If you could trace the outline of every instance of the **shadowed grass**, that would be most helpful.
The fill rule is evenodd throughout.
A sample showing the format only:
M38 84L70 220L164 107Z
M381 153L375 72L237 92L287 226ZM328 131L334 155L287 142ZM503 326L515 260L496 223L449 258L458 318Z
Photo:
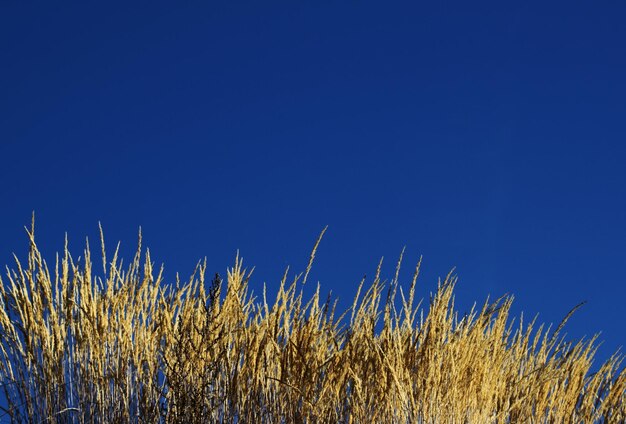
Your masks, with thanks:
M130 422L357 423L381 422L440 423L618 423L626 421L626 373L619 373L620 357L615 355L590 374L596 339L570 343L559 336L562 324L552 333L541 325L508 319L512 297L498 299L459 317L454 308L455 275L448 275L431 298L427 314L415 300L419 263L407 293L399 287L397 275L388 285L381 281L380 266L372 284L360 284L352 308L336 318L334 302L320 300L320 287L306 303L301 287L308 273L289 281L286 272L274 301L253 298L248 289L249 275L238 257L224 284L218 275L210 282L205 281L206 262L200 264L189 281L165 286L161 271L155 274L148 250L142 258L141 242L132 263L124 268L116 250L109 263L102 242L102 275L96 278L88 245L79 264L66 249L51 271L37 248L32 229L28 231L31 247L25 267L18 261L0 282L0 404L5 422Z

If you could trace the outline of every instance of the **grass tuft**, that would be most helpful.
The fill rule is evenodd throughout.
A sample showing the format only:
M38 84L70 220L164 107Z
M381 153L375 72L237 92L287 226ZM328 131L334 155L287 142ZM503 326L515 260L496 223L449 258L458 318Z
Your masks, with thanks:
M381 281L380 268L371 284L360 283L352 308L336 318L333 299L321 300L320 289L305 303L302 288L311 267L309 262L304 278L283 276L276 298L269 303L264 292L258 304L247 287L250 276L239 257L223 282L219 275L206 282L206 262L200 263L189 281L166 285L141 243L131 263L124 268L116 250L109 262L102 242L102 274L95 275L88 245L81 261L75 261L66 246L51 271L35 243L34 230L29 230L30 249L26 265L17 260L0 283L0 417L10 422L82 422L367 423L623 423L626 419L626 373L619 370L622 357L616 354L591 374L596 339L569 342L560 335L564 322L553 332L534 322L514 324L509 318L512 297L489 301L460 318L454 308L455 275L448 275L431 298L427 313L415 300L419 263L407 293L398 284L398 273L389 285Z

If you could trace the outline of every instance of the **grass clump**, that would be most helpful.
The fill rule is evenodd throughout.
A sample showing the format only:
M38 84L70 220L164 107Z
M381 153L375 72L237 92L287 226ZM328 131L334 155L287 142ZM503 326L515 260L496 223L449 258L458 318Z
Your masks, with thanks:
M249 275L238 257L224 282L218 276L205 282L206 262L200 264L188 282L163 285L162 270L156 273L148 251L142 254L141 243L130 265L124 267L116 251L109 263L102 243L102 275L96 278L88 245L82 263L74 261L67 248L51 272L37 247L31 228L28 262L24 267L18 260L0 283L0 416L11 422L90 422L380 423L623 423L626 419L626 375L616 354L591 374L596 339L571 343L560 336L561 325L553 333L541 326L509 320L512 298L506 297L473 309L461 318L454 309L453 290L457 279L452 274L439 284L426 312L415 300L419 264L407 293L399 287L397 275L388 285L380 279L380 265L372 284L360 283L352 308L336 317L334 302L321 300L320 289L306 302L301 288L308 272L289 281L285 272L275 300L268 301L264 292L258 303L248 289Z

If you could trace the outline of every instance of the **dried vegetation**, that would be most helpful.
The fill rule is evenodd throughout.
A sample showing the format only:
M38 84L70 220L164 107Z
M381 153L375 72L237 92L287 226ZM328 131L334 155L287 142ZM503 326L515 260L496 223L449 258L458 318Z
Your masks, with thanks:
M51 272L38 249L32 228L28 232L31 244L26 268L18 261L0 282L0 414L5 422L179 422L272 423L623 423L626 419L626 372L619 373L620 357L615 355L591 374L596 339L567 343L556 330L508 319L512 300L508 297L484 304L462 317L455 312L453 294L456 279L452 274L439 284L426 312L414 301L419 264L407 293L401 290L395 277L388 285L380 280L380 266L372 284L360 285L352 308L341 316L335 316L335 303L321 300L319 288L309 301L303 300L302 286L308 273L289 281L286 272L274 301L254 298L248 290L249 275L238 258L224 285L218 276L205 284L205 264L200 264L188 282L165 285L160 271L155 274L149 253L139 248L131 264L125 269L116 252L109 262L102 246L102 276L95 277L88 245L81 261L74 261L67 248Z

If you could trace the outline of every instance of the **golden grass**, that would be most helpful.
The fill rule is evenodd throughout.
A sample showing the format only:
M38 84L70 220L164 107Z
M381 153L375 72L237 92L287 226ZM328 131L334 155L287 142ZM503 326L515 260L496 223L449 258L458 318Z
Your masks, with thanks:
M596 339L568 343L556 332L531 323L509 321L511 297L489 302L460 318L454 309L455 276L448 275L431 298L427 314L415 301L419 263L407 293L400 289L396 276L388 285L381 281L380 268L368 288L360 285L352 308L336 318L335 303L321 301L319 286L312 298L305 303L301 285L308 275L288 282L286 272L274 301L269 302L264 294L258 303L248 290L249 275L238 257L223 286L219 277L205 282L206 263L200 263L189 282L166 286L154 269L148 250L142 262L141 243L130 265L124 268L116 252L109 262L102 246L102 277L95 277L88 245L81 266L66 249L51 272L38 249L32 228L28 231L31 245L26 268L18 260L0 283L0 386L3 420L15 422L100 422L395 423L618 423L626 421L626 372L619 373L620 357L615 355L590 374Z

